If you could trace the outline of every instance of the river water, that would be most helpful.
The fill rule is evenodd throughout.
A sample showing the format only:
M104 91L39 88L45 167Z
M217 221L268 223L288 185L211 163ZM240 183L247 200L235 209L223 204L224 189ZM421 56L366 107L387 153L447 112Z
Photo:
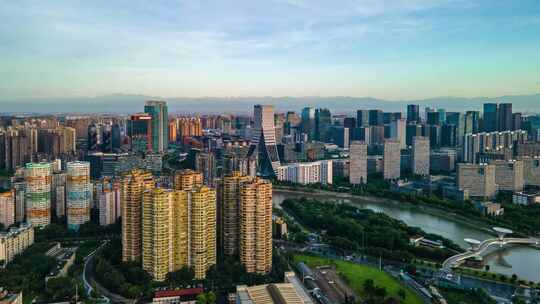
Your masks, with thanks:
M450 218L436 215L423 210L418 207L400 203L395 201L380 201L377 199L370 200L363 197L343 197L328 193L304 193L274 190L273 195L273 201L275 205L279 205L287 198L298 198L302 197L315 198L322 200L327 200L349 202L354 204L360 208L368 209L386 214L393 218L398 219L406 223L407 225L419 227L429 233L438 234L453 241L458 244L463 248L468 248L463 238L472 238L481 240L494 237L482 229ZM521 279L531 281L540 282L540 250L524 246L514 246L516 247L506 248L488 255L485 258L486 263L490 266L491 271L508 275L516 274Z

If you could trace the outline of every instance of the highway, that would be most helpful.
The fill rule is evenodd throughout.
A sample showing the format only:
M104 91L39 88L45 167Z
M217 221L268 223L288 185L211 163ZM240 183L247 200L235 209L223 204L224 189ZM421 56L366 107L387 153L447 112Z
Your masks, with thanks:
M493 246L497 245L501 247L507 244L535 245L540 245L540 239L534 238L493 238L485 240L478 245L463 253L458 254L451 257L444 261L442 265L442 271L446 272L450 272L453 268L458 266L467 259L472 257L481 256L488 249Z

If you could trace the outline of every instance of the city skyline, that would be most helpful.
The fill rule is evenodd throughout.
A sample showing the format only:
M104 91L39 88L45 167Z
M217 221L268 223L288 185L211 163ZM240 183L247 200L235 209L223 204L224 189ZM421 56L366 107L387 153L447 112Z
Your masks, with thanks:
M0 304L39 303L267 304L434 303L540 303L540 77L540 0L503 1L485 0L224 0L0 1L0 234Z
M161 1L150 4L144 3L74 3L61 1L42 3L3 3L0 15L6 24L0 31L0 35L6 43L0 49L5 65L2 73L4 81L0 86L0 101L16 97L62 97L97 96L118 93L184 97L225 96L368 96L391 100L420 99L442 96L493 96L539 93L540 89L540 71L538 31L540 5L534 1L506 2L446 0L434 1L344 1L339 7L322 1L280 1L254 3L241 0L233 4L216 1L204 3L192 1Z
M36 297L34 286L21 286L20 279L34 277L44 283L39 297L53 299L60 289L67 296L93 298L91 281L101 284L106 298L152 299L155 304L203 292L208 304L214 304L240 296L243 288L273 292L282 285L290 296L292 286L304 287L328 298L337 292L311 284L310 265L299 263L298 247L312 259L330 258L348 265L361 264L367 278L378 280L373 271L385 274L382 264L402 263L425 258L442 265L428 275L432 280L467 288L468 284L487 284L485 297L515 298L515 290L500 293L500 283L509 288L534 288L540 281L536 268L539 253L533 248L507 246L507 244L539 245L537 212L540 205L540 115L524 115L510 102L484 102L480 111L457 110L413 104L395 112L364 105L345 115L334 112L334 104L305 107L298 111L276 112L271 104L252 104L252 115L169 113L169 103L151 99L129 108L133 115L115 114L9 114L0 116L0 171L3 182L0 186L0 275L9 295ZM486 272L472 273L465 284L457 270L471 260L482 265ZM489 248L507 251L507 268L490 261ZM399 285L404 292L435 290L420 280L413 285ZM379 260L379 268L350 257L349 253ZM311 292L289 303L320 303ZM284 286L295 272L289 263L297 264L296 273L306 280ZM43 272L34 261L51 257L51 263L43 263ZM61 245L62 240L70 241L85 238L71 247ZM345 276L343 286L354 289L349 277ZM378 295L378 299L395 297L405 298L398 294ZM378 284L383 290L400 279ZM84 257L79 253L88 246L94 249ZM264 302L285 302L270 295ZM366 289L357 289L357 294L370 296ZM415 280L412 272L404 268L404 274ZM201 288L184 288L193 282ZM74 272L72 266L82 267L83 271ZM336 272L330 266L318 269ZM259 281L270 285L251 286ZM81 279L83 284L69 286ZM499 237L487 233L489 228ZM346 254L335 257L338 250ZM519 237L510 235L520 230ZM347 303L338 299L331 303Z

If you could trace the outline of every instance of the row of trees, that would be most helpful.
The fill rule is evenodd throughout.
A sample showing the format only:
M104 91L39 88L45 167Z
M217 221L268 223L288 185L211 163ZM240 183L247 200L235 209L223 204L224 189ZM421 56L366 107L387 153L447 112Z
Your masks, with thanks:
M147 272L142 269L140 264L134 263L122 263L121 258L121 244L119 240L112 240L95 256L95 271L97 281L110 291L129 298L150 298L154 289L158 287L179 288L185 288L202 285L207 289L213 291L219 296L226 296L229 292L233 292L237 285L245 284L250 285L261 284L273 282L282 282L284 274L289 268L287 258L275 250L273 257L273 268L270 274L266 275L251 274L246 272L244 267L240 263L238 258L234 257L220 258L218 264L210 268L207 273L206 279L199 281L195 280L193 268L185 267L174 272L168 273L166 282L154 282Z

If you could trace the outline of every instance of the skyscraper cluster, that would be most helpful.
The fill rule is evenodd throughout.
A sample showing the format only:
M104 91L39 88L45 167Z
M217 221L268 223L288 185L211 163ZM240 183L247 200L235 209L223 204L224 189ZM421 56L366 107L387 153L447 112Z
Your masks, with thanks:
M177 127L177 138L183 139L187 137L198 136L203 136L202 127L202 123L200 117L177 117L174 122Z
M518 192L533 186L540 186L540 144L536 141L540 123L535 128L534 119L513 112L510 104L486 104L483 111L451 112L444 109L427 108L421 112L419 105L408 105L406 118L399 112L385 112L379 109L361 109L349 114L331 114L330 109L305 107L299 112L275 113L272 105L254 105L253 115L173 115L169 118L167 103L161 101L147 101L142 112L119 118L104 116L30 119L22 117L3 124L0 130L0 167L13 173L9 190L0 194L0 223L6 226L25 221L36 227L43 227L54 221L65 221L68 229L77 230L90 220L91 209L101 225L112 225L121 219L122 261L139 263L156 281L165 281L169 273L188 267L194 270L196 279L203 279L221 255L238 260L249 273L265 274L272 270L272 183L266 177L274 178L280 183L316 184L327 185L348 183L360 192L370 180L385 179L392 190L406 184L436 184L430 173L446 174L442 192L448 187L468 198L489 199L501 191Z
M271 183L265 180L244 176L237 172L223 178L219 183L218 190L220 199L218 203L216 190L203 184L203 173L185 169L177 171L174 175L172 188L156 187L156 179L148 172L134 171L124 176L121 183L122 203L122 260L141 262L143 268L157 281L165 280L168 273L187 267L192 268L196 279L204 279L209 268L217 263L218 237L219 232L224 255L238 256L248 272L266 273L270 271L272 255L272 190ZM218 221L218 205L221 209L219 213L221 217Z
M238 171L223 178L218 187L221 209L220 236L223 253L228 256L239 256L242 264L248 272L259 273L266 273L270 271L272 266L272 185L268 180L241 175Z
M76 142L75 129L63 126L56 126L53 128L40 128L30 123L25 125L9 126L4 128L0 127L0 169L13 171L18 167L20 167L29 162L42 158L51 159L62 157L74 157L76 150Z

